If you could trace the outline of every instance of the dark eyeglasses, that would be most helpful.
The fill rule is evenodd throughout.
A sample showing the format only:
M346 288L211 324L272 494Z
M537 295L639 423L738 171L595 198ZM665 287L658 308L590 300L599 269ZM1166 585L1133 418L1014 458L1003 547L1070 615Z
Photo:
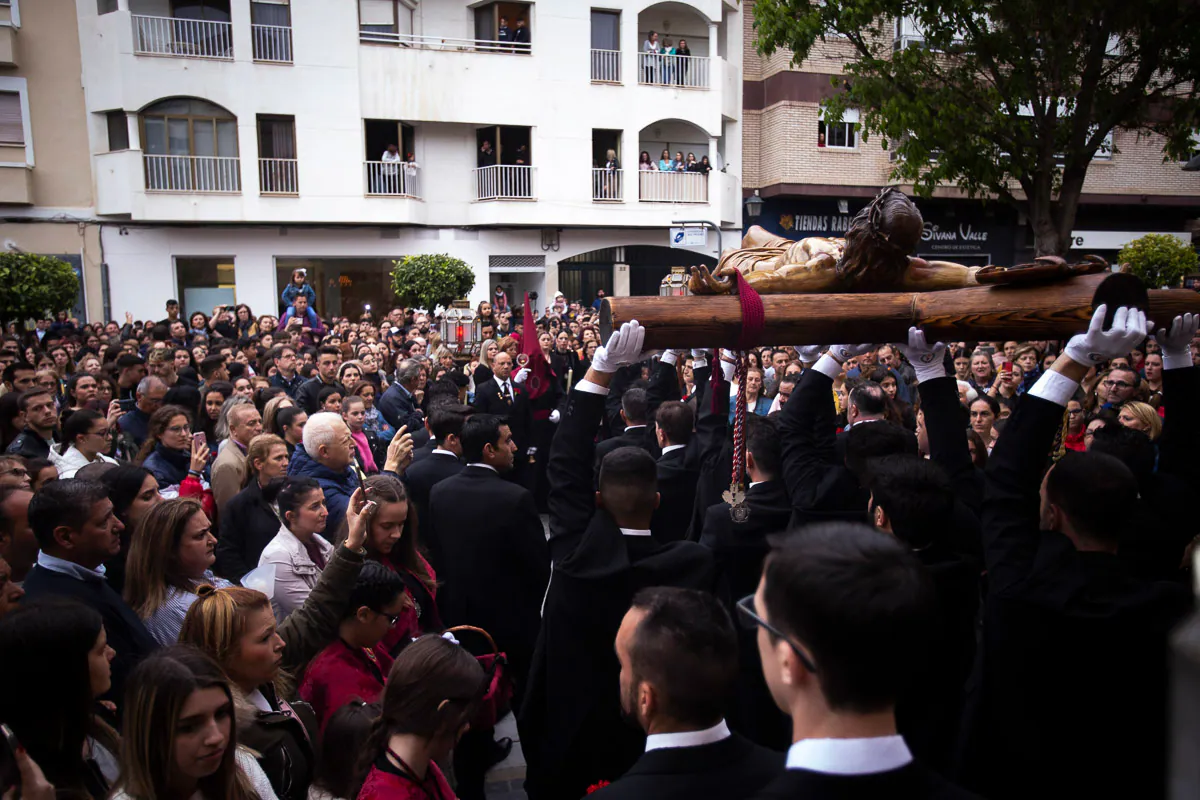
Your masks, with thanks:
M1134 388L1132 384L1121 381L1106 380L1102 383L1105 387L1110 389L1115 388L1125 389Z
M395 626L400 618L399 615L392 615L373 609L372 610L377 614L389 620L389 626Z
M761 627L772 635L785 641L791 647L807 670L813 673L817 673L817 668L811 659L797 643L777 628L758 615L754 609L754 595L750 594L737 601L736 606L739 613L739 621L744 628L753 630L757 627Z

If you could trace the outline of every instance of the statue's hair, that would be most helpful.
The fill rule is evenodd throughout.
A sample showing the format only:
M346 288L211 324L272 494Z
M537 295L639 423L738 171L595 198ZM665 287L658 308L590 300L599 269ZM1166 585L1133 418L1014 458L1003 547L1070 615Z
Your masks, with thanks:
M895 187L887 187L854 217L846 234L846 245L841 259L837 265L838 275L847 291L890 291L897 287L908 268L908 257L914 252L923 231L923 218L914 203Z

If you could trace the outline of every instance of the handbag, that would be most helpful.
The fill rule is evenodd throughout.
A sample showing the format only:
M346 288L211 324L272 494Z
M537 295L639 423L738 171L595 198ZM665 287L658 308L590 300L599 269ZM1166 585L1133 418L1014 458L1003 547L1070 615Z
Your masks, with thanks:
M466 625L462 625L445 629L449 633L468 632L478 634L486 640L492 652L475 656L486 674L485 691L479 708L471 722L472 729L492 728L509 710L513 694L513 687L506 654L499 651L492 636L482 628Z

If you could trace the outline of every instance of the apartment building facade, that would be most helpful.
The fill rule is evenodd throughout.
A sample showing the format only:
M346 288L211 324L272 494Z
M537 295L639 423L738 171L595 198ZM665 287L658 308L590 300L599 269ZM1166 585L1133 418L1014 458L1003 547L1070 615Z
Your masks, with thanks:
M890 178L894 157L875 136L864 142L854 126L859 116L852 108L837 126L824 123L819 105L835 91L830 79L841 74L853 53L850 44L833 35L817 43L801 65L791 64L792 52L782 49L767 57L759 56L755 42L753 0L744 7L744 196L758 191L763 201L759 217L744 220L795 240L810 235L842 236L854 214L883 186L900 185ZM1200 174L1182 172L1182 164L1162 161L1162 140L1118 129L1089 169L1075 226L1072 249L1079 253L1095 253L1113 260L1123 245L1145 232L1170 232L1187 241L1200 232ZM1001 202L966 199L954 186L938 188L931 199L916 198L927 226L918 254L973 265L1021 263L1033 256L1033 234L1024 216ZM896 20L892 26L890 47L920 46L920 31L910 20ZM911 186L900 186L911 194Z
M83 318L99 318L103 307L101 230L94 216L90 159L83 90L80 84L80 43L73 25L62 21L75 19L75 0L0 0L0 245L4 250L50 255L71 263L81 277L81 288L72 311Z
M673 263L713 263L720 234L691 250L669 249L669 230L675 220L705 220L735 236L741 227L742 15L737 0L656 3L609 0L600 8L581 2L469 2L456 0L76 0L88 144L113 314L153 315L168 297L179 297L185 311L210 311L217 303L248 303L258 314L274 309L293 268L306 267L324 313L351 315L391 301L388 275L393 260L414 253L447 253L471 264L477 273L471 301L484 299L501 283L515 293L538 291L543 305L557 290L589 302L596 290L649 293ZM708 174L638 171L639 153L664 149L708 158L717 168ZM691 55L641 54L650 29L687 47Z

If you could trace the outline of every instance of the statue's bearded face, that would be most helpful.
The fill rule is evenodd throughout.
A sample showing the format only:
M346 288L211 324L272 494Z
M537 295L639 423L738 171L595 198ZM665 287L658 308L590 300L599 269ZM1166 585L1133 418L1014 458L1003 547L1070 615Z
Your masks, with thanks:
M885 190L854 217L846 236L847 244L842 258L838 265L838 272L849 291L888 291L898 282L908 267L908 256L912 254L920 240L923 229L923 220L914 203L900 192L890 188Z

